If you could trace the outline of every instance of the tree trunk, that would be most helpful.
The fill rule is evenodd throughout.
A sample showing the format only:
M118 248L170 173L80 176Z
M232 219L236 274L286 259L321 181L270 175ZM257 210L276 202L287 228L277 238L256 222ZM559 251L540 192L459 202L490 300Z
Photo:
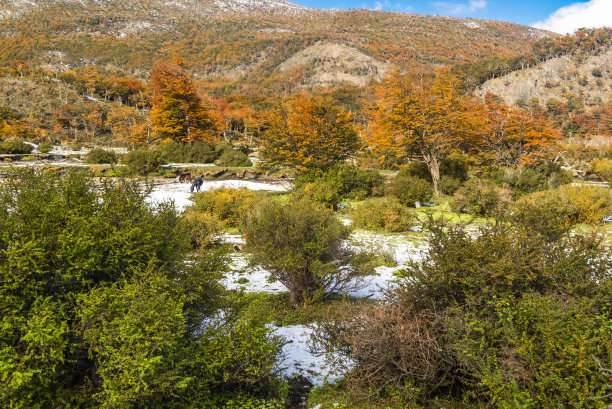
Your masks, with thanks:
M430 172L432 178L433 188L436 195L440 194L439 193L438 185L440 180L440 165L441 159L436 155L432 153L430 154L424 155L424 160L427 165Z

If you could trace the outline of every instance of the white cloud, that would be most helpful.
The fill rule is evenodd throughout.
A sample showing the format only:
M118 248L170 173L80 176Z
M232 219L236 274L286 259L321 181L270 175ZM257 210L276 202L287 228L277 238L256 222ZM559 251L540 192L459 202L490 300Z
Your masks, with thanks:
M469 0L468 4L464 3L441 2L437 2L431 3L434 7L443 11L448 14L453 15L458 15L474 13L487 7L487 0Z
M549 16L546 20L537 22L532 24L534 27L544 29L562 34L570 34L579 28L585 27L590 28L608 26L612 26L612 0L591 0L585 3L574 3L559 9Z

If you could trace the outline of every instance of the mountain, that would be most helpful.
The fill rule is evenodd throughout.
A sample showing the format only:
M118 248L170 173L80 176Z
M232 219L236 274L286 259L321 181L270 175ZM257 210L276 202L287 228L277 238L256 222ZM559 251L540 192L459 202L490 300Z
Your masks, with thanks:
M197 78L216 83L221 87L240 88L256 93L283 93L291 89L343 83L362 85L371 80L379 80L388 69L418 67L430 68L470 61L492 55L513 55L524 53L535 41L554 34L540 30L507 22L418 15L366 10L333 11L310 9L280 0L150 0L138 1L115 0L0 0L0 65L8 66L18 59L58 71L90 64L122 71L144 78L153 64L176 55L185 58Z
M566 102L570 99L580 98L587 107L595 105L612 99L612 47L598 54L585 56L567 55L551 59L543 63L525 70L516 71L502 77L489 80L478 89L477 93L481 95L488 93L494 94L502 98L506 103L522 105L535 100L541 105L551 100L558 100Z

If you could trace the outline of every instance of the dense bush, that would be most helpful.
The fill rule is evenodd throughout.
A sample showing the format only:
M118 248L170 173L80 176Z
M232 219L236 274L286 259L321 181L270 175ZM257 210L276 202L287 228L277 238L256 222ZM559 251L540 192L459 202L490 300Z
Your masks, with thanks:
M93 149L86 154L85 160L87 163L100 164L113 164L117 163L118 157L117 159L117 154L113 151L106 150L96 148L98 149Z
M603 180L608 182L612 182L612 160L606 159L600 159L602 160L593 161L591 164L592 171Z
M188 237L175 209L166 203L153 209L145 200L147 194L136 183L121 181L96 186L90 174L72 172L65 176L28 170L12 173L0 187L0 303L2 330L0 334L0 402L3 407L157 408L218 407L231 396L249 398L279 397L279 386L275 371L280 345L263 325L235 319L229 309L226 314L218 309L228 302L216 280L225 263L213 252L190 252L187 263ZM216 319L222 313L224 320Z
M35 150L33 146L22 141L5 141L0 143L0 154L28 154Z
M296 178L295 185L298 188L305 184L320 181L326 182L331 184L342 199L357 200L373 196L378 196L382 194L384 189L384 179L378 172L369 170L363 170L354 165L346 164L337 164L326 170L317 169L300 175Z
M491 216L500 215L511 201L511 192L498 187L492 183L485 180L473 179L466 183L463 187L456 191L453 199L450 204L452 210L458 213L465 212L476 215L485 216Z
M123 158L123 163L127 165L132 172L142 175L147 175L153 172L156 172L160 170L162 165L167 162L167 161L163 152L157 149L144 149L144 148L128 152Z
M194 205L189 208L190 211L208 213L218 218L225 225L233 227L237 227L241 226L255 204L260 200L260 196L252 191L245 188L240 189L224 188L219 188L195 194L194 199Z
M247 154L239 150L231 149L227 149L229 150L224 150L220 157L215 161L216 166L239 167L248 167L252 166L252 162L248 158Z
M218 218L218 216L211 213L204 212L186 211L183 215L183 219L186 227L187 233L190 239L192 246L199 248L205 247L211 245L215 237L224 227L224 223Z
M397 176L403 177L406 176L410 176L416 178L422 179L432 183L432 179L431 174L428 167L426 163L421 161L411 161L407 166L400 169Z
M439 182L438 187L441 193L448 195L453 195L460 188L462 184L461 180L448 176L442 176Z
M452 155L444 158L440 165L440 174L441 178L451 178L463 182L468 180L468 166L464 157L457 155ZM405 176L407 175L425 180L432 183L432 176L426 163L421 161L412 161L398 172L398 175Z
M433 195L433 189L432 184L423 179L405 174L398 174L392 180L389 187L389 193L397 198L403 205L414 207L417 202L423 203L431 199Z
M549 162L544 162L534 167L490 169L490 177L498 186L502 186L506 184L513 190L515 196L519 196L525 194L557 187L571 182L573 178L572 173L561 169L560 165Z
M334 186L331 183L320 180L313 182L304 184L294 191L293 195L296 200L307 199L316 202L324 204L328 207L338 204L341 198Z
M37 147L37 150L41 153L45 154L49 152L53 149L53 145L49 142L42 142L44 143L40 143Z
M415 220L415 216L405 206L401 205L397 199L388 197L382 198L374 198L368 199L353 210L351 215L354 226L359 228L375 230L384 230L390 232L399 232L409 230Z
M415 399L424 407L435 407L442 401L451 401L445 407L470 407L597 408L600 398L609 393L607 374L602 368L612 368L612 315L609 309L611 255L601 245L598 237L564 235L555 241L546 240L542 234L510 224L483 227L475 235L462 226L448 226L438 222L431 222L428 251L422 263L410 264L396 287L381 305L364 308L349 306L345 314L326 321L319 328L319 346L336 354L334 362L350 374L345 379L351 390L366 396L390 394L412 406Z
M214 146L206 142L197 141L190 144L176 141L169 141L160 145L159 147L164 154L167 161L174 163L212 163L217 157Z
M368 258L361 254L356 254L342 243L348 238L350 231L335 217L334 213L321 205L307 200L293 201L284 204L270 200L262 203L254 210L246 226L247 248L252 254L252 263L266 268L274 279L282 283L289 291L292 302L297 305L306 305L325 298L331 294L348 290L356 278L362 274L366 266L370 266Z

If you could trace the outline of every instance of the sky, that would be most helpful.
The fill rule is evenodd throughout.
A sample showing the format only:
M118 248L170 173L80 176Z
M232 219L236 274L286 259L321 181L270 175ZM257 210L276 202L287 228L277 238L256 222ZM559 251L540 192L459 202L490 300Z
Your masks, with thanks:
M418 14L439 15L508 21L545 29L562 34L571 34L577 29L583 27L612 27L612 0L499 0L435 0L427 1L405 0L288 0L293 3L312 8L333 9L365 9L394 11Z

